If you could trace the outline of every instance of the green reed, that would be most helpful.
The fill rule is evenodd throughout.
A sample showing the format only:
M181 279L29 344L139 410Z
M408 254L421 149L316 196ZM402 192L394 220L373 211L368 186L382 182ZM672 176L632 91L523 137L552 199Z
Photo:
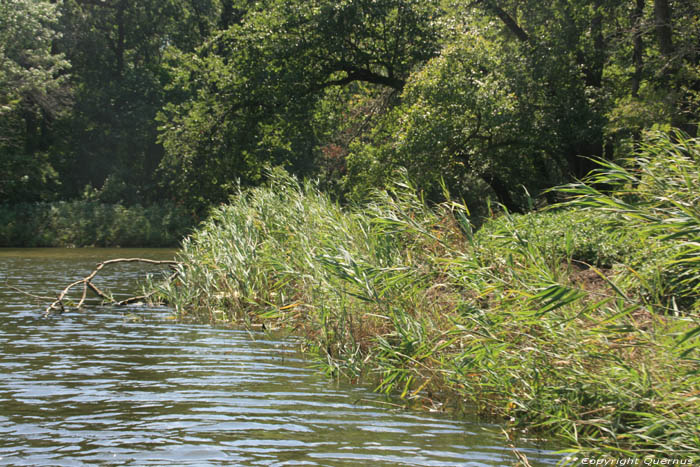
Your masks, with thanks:
M405 179L387 191L377 192L366 206L343 210L309 182L302 183L279 171L272 174L270 186L243 191L226 206L216 208L207 222L183 244L179 280L162 287L161 294L175 306L180 319L227 323L265 323L268 328L283 326L302 336L327 373L352 379L364 377L376 382L377 390L403 398L408 405L459 408L505 418L513 429L553 435L565 440L573 451L642 456L650 455L700 458L700 379L698 369L698 253L697 207L698 141L661 135L648 139L633 162L618 166L607 162L586 182L561 188L570 200L547 211L515 216L505 213L474 232L466 206L454 200L429 208Z

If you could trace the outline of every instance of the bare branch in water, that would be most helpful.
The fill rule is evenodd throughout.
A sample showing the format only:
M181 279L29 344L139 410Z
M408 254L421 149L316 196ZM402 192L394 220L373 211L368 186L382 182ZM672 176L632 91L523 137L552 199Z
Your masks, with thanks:
M156 289L144 295L138 296L130 297L126 299L119 301L113 303L114 305L121 306L140 301L147 300L156 293ZM176 271L166 279L166 283L168 283L177 277L180 272Z
M147 299L153 295L155 291L139 296L132 297L118 301L94 285L92 281L105 266L117 263L131 263L136 262L157 265L169 265L172 269L181 263L170 260L163 260L159 261L141 258L118 258L109 260L99 263L89 275L79 280L72 283L65 287L53 302L45 309L44 316L48 316L55 311L61 313L65 311L64 301L66 296L72 288L82 284L83 288L82 296L76 308L80 309L86 300L88 289L104 300L102 302L120 306ZM12 287L14 289L31 296L45 300L54 299L45 297L36 296ZM178 275L177 271L167 278L167 282L171 281Z
M23 294L30 297L40 301L54 300L54 297L50 297L37 295L30 293L17 287L11 285L6 280L5 285L5 286L10 289Z

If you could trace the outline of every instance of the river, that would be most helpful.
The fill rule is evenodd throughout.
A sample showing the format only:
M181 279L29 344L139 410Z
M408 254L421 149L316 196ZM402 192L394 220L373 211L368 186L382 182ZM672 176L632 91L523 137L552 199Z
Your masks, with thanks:
M395 409L367 388L334 382L315 371L292 339L208 326L175 323L168 308L142 306L102 307L93 302L84 311L43 318L42 311L46 304L8 288L6 283L38 295L54 295L70 282L88 274L98 262L110 258L139 256L154 259L172 259L173 250L79 249L0 249L0 373L0 465L35 466L127 465L228 466L232 465L269 466L398 466L482 466L515 465L516 457L496 425L461 419L442 414ZM103 270L95 282L123 297L135 293L145 265L126 264ZM533 466L556 463L560 456L525 441L516 444Z

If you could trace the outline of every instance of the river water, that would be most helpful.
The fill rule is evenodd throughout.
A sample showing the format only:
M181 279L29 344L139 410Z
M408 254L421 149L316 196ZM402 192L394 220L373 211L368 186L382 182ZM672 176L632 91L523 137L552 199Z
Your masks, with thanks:
M173 258L173 250L77 249L0 249L0 457L0 465L55 466L107 465L122 466L170 465L331 466L341 465L376 466L450 466L515 465L516 458L495 425L466 421L441 414L392 409L383 399L366 388L340 384L317 373L298 351L294 341L244 331L174 323L168 309L142 306L100 307L94 302L84 310L43 319L42 311L46 304L6 287L6 283L37 295L54 295L71 281L84 277L102 260L121 257ZM143 276L144 265L130 264L105 268L96 281L99 286L115 291L115 296L127 296L137 292L137 279ZM561 456L524 442L516 444L532 465L554 464Z

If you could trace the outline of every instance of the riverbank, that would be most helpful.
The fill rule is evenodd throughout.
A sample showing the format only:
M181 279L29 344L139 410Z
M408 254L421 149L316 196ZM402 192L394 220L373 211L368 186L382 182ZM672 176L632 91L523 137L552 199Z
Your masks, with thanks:
M126 206L86 200L46 203L25 203L10 205L0 205L0 247L80 247L85 246L108 247L175 247L192 228L195 223L185 211L169 204L156 205L144 207L140 205Z
M476 408L480 413L502 417L515 429L555 436L581 452L700 459L700 376L698 371L700 264L700 211L697 192L700 157L699 140L674 141L660 134L635 155L634 170L611 164L585 183L561 189L572 201L542 212L494 217L475 233L465 206L451 201L430 209L406 182L387 192L378 192L362 210L344 210L309 183L301 184L282 174L273 175L270 187L249 190L213 212L211 219L183 243L181 279L160 290L182 320L258 323L287 327L304 338L307 349L317 354L327 373L351 379L366 378L377 381L377 390L398 395L410 403L429 407ZM591 187L603 185L611 189L604 194Z
M516 458L504 438L490 424L432 413L417 413L387 409L382 399L362 388L345 384L330 384L300 355L295 341L254 332L255 340L244 330L174 323L166 308L135 305L126 308L90 305L81 312L43 319L38 304L25 294L0 285L0 333L3 375L0 381L0 407L2 434L0 466L218 466L293 465L444 466L499 466L515 464ZM96 262L121 257L143 256L161 260L172 259L174 249L58 249L0 249L0 283L24 284L38 294L60 289L80 271L90 271ZM122 298L137 293L144 268L136 262L100 271L101 284ZM517 450L527 454L533 467L550 465L563 456L538 449L534 442L518 441Z

